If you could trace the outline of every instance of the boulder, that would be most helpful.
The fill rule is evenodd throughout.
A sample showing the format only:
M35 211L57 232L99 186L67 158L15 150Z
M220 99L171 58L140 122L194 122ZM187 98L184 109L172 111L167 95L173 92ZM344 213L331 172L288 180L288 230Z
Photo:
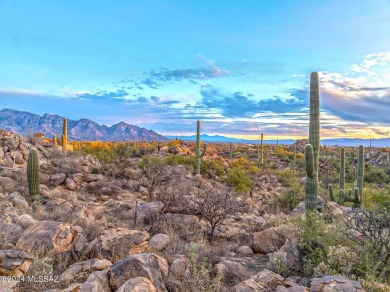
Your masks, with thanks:
M39 251L44 252L62 252L71 250L77 241L81 236L79 230L66 223L51 221L41 221L32 225L25 230L17 242L16 247L29 252Z
M66 178L66 177L65 173L59 173L52 175L50 178L50 185L54 187L58 186L64 183Z
M24 275L28 270L34 258L33 256L22 251L16 250L0 250L0 276L12 276L19 277Z
M17 181L14 180L10 178L6 177L4 177L0 176L0 192L4 192L7 193L13 190L17 187Z
M266 253L264 254L270 253L275 251L284 245L286 241L286 237L285 236L278 228L274 227L270 228L262 231L253 233L254 237L254 242L252 247L253 251L257 252L258 253Z
M96 282L84 282L79 288L79 292L105 292L105 291L101 285L100 283Z
M80 186L83 182L83 174L81 173L77 173L72 175L72 180L77 184L75 185Z
M38 222L37 220L33 218L30 215L26 214L22 214L24 215L21 215L15 219L15 223L22 227L24 229L25 229Z
M0 225L0 241L1 241L15 245L23 232L23 231L22 227L7 220L8 221L1 220Z
M212 270L215 275L219 274L223 283L229 286L236 284L244 280L247 271L244 266L237 262L229 260L223 260L214 266L213 270Z
M0 291L3 292L12 292L19 291L16 289L16 285L19 283L16 281L0 281Z
M317 292L337 291L348 292L354 292L363 291L362 286L359 282L340 277L334 276L324 276L326 277L319 278L315 278L311 279L311 282L310 291Z
M108 277L108 273L109 269L105 269L100 271L95 271L91 273L87 279L87 282L98 282L101 286L105 292L111 292L111 290Z
M169 236L165 234L155 234L149 241L149 245L156 250L159 251L163 250L168 244L169 244L170 240Z
M281 247L280 251L284 253L286 261L285 262L288 267L290 271L293 271L299 274L302 271L303 267L303 256L301 248L299 244L294 242L294 243L287 244Z
M246 255L248 256L253 254L254 253L252 249L248 246L241 246L237 248L236 252L241 255Z
M127 256L110 267L109 273L110 285L115 290L119 289L127 280L138 277L144 277L150 280L158 292L164 291L168 291L165 286L165 282L167 278L168 272L168 265L167 261L163 258L157 255L148 253L142 253Z
M111 228L113 229L108 229L102 232L98 237L95 245L91 249L93 257L101 257L109 260L115 262L119 259L131 254L141 253L146 251L149 247L148 243L149 235L147 232L143 231L124 229L126 228Z
M66 178L65 183L65 187L69 190L75 190L77 187L76 183L73 179L69 178Z
M95 271L100 271L106 269L108 269L112 264L111 262L105 259L98 259L94 258L96 259L90 259L82 262L76 263L68 267L59 277L59 281L62 282L69 282L75 279L84 281L89 275L91 273Z
M8 198L9 198L9 200L16 208L20 209L24 209L28 208L28 204L25 198L18 192L15 191L11 193Z
M174 291L179 291L181 287L182 289L183 283L187 283L190 278L191 274L190 268L191 270L191 264L190 260L183 255L174 255L172 261L169 271L167 281L167 285L170 289Z
M142 277L137 277L126 281L116 292L130 292L134 291L141 292L157 292L157 291L153 284L148 278Z

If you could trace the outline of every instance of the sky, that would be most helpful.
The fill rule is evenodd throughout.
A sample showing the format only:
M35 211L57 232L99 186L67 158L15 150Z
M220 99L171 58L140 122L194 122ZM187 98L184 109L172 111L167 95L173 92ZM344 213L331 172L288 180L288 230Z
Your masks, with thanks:
M126 1L58 0L0 0L0 109L9 108L41 114L57 114L74 120L88 118L100 124L112 125L122 121L150 129L164 135L195 135L197 119L201 121L201 132L256 140L262 132L265 139L308 137L309 76L313 70L320 73L321 138L381 138L390 136L390 0L333 0L321 1L299 0L221 0L203 1L181 0L130 0Z

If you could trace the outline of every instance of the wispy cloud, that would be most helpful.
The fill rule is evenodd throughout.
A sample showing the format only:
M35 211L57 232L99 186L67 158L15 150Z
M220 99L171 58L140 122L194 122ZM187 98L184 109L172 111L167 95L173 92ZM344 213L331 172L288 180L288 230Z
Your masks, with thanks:
M321 103L323 108L343 119L367 122L390 123L390 73L390 51L376 54L370 54L365 57L360 64L353 64L350 69L353 72L347 73L337 73L324 71L320 73L323 96Z

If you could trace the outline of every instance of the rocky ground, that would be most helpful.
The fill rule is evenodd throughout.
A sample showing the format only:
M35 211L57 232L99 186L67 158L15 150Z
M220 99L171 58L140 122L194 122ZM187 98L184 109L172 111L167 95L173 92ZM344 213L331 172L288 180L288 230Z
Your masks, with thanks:
M122 166L97 172L104 167L93 155L81 156L75 153L62 154L59 150L30 144L27 140L3 130L0 137L0 291L190 291L363 291L361 283L336 276L309 279L295 276L284 277L271 271L269 267L269 255L277 251L282 251L287 255L289 268L298 272L301 265L302 255L298 245L294 243L287 225L276 225L272 223L279 220L267 203L269 199L281 192L283 187L274 176L264 173L257 180L251 199L244 197L237 198L237 204L247 205L241 211L227 217L223 224L216 228L213 242L207 241L210 231L207 222L195 212L187 212L184 207L197 202L194 198L201 185L210 186L214 183L211 179L196 175L181 165L166 168L160 178L162 186L165 178L167 192L181 201L173 203L166 198L164 202L158 200L159 194L149 200L150 180L136 165L141 159L133 158L124 161ZM32 147L38 148L40 158L40 184L41 206L38 210L33 210L27 187L26 168L28 152ZM335 217L344 211L335 204L324 202ZM176 150L165 148L156 156L162 156ZM305 209L301 203L294 212L301 212ZM176 149L179 153L188 150Z

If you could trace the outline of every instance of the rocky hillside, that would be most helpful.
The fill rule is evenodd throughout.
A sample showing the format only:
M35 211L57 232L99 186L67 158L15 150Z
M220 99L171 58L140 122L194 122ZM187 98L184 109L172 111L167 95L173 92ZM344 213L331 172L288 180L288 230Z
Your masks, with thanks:
M76 121L68 119L69 140L91 140L114 141L132 141L134 137L138 142L144 139L147 141L155 140L156 141L165 141L168 139L163 136L158 134L154 131L139 127L135 125L130 125L123 122L113 125L109 127L105 125L100 125L93 121L88 119L83 119ZM60 138L62 134L63 118L62 116L46 114L41 116L27 112L20 111L9 109L4 109L0 111L0 129L2 128L15 133L23 135L27 135L36 132L44 133L47 136L51 138L54 133Z
M73 152L63 153L54 148L32 145L19 136L1 129L0 134L0 277L9 277L10 281L0 281L0 291L48 291L52 292L83 291L111 292L116 291L236 291L363 291L361 283L333 274L312 278L302 276L303 253L295 234L300 231L291 222L293 218L300 218L304 212L304 202L300 203L292 215L276 214L268 202L285 191L275 175L265 172L259 173L250 198L243 194L233 193L218 177L210 178L196 174L182 165L170 165L154 163L150 160L129 157L123 163L111 164L100 163L93 155L82 156ZM27 187L26 165L29 151L33 146L38 150L39 156L40 207L34 208ZM321 199L319 204L328 210L327 216L342 217L343 213L351 210L347 207L340 208L335 202L326 202ZM157 160L167 156L170 148L164 146L152 153L152 157ZM218 219L220 223L213 228L208 218ZM47 281L39 281L39 276L49 277ZM211 154L219 149L210 149Z

